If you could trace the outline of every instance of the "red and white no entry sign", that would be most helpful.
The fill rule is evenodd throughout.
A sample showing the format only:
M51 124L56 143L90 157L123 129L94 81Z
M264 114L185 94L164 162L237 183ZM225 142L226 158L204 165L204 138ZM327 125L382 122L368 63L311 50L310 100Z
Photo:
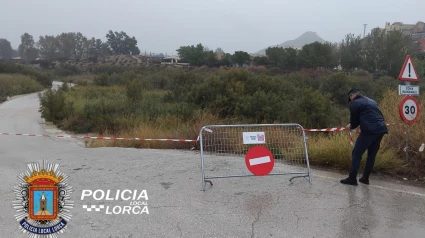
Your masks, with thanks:
M414 123L419 117L420 109L417 99L412 96L407 96L405 97L404 97L399 106L399 112L402 119L405 123L409 124L409 125Z
M257 176L263 176L268 174L273 170L274 164L274 159L273 155L270 150L263 146L253 146L247 153L245 157L245 162L247 167L250 172Z

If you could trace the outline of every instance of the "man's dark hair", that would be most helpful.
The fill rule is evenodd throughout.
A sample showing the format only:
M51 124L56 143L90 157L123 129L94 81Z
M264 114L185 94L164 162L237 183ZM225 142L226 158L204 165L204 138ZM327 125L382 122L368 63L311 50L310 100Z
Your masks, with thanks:
M348 92L347 96L348 94L348 102L352 101L351 100L350 98L351 94L357 93L361 92L357 89L355 88L353 88Z

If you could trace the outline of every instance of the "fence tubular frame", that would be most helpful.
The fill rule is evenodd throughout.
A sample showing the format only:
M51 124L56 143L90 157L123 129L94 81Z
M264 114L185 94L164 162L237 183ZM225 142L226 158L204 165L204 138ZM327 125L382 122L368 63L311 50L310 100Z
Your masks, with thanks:
M253 174L229 175L221 176L214 176L206 177L205 174L204 151L203 136L203 131L207 131L205 129L223 128L252 127L266 127L289 126L294 126L298 128L302 133L303 139L303 143L305 155L305 160L308 172L292 172L270 173L264 176L283 175L294 175L288 180L291 181L296 178L303 178L307 180L311 185L312 183L311 172L309 160L308 156L307 139L304 127L299 124L295 123L281 123L279 124L244 124L222 125L207 125L203 126L200 130L199 136L200 150L201 163L202 181L202 190L205 191L207 182L213 185L211 179L226 178L245 177L249 177L256 176ZM305 178L308 177L308 179Z

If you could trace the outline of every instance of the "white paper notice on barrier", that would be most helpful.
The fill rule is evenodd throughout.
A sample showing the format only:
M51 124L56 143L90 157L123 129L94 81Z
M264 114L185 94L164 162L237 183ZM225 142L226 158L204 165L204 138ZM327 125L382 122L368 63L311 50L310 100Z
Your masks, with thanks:
M265 133L263 132L243 132L243 144L265 144L266 142L265 137Z

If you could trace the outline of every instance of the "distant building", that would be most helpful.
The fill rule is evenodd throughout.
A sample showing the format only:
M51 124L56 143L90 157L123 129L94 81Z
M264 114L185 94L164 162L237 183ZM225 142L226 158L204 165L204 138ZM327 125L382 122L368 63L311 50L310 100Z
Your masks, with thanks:
M425 32L420 32L422 33L416 33L412 34L412 37L414 40L423 39L425 38Z
M20 57L12 57L14 58L10 59L11 62L24 64L26 60Z
M178 63L178 62L180 59L180 57L177 57L174 56L170 57L163 57L162 60L162 64L173 64Z
M405 34L411 36L417 52L424 52L425 50L425 23L420 21L419 21L415 24L405 24L401 22L395 22L391 24L387 21L384 28L378 28L380 27L374 28L372 29L372 33L376 32L385 32L385 34L387 34L392 31L400 31Z
M371 30L373 31L383 31L387 34L392 31L401 31L405 34L409 34L413 36L419 34L425 33L425 23L423 22L419 21L415 24L405 24L401 22L394 22L392 25L390 22L386 22L385 27L383 28L375 28Z
M417 45L416 51L419 52L425 52L425 38L421 39L420 39L416 41Z
M155 55L151 55L150 57L156 60L160 60L161 61L165 56L161 54L156 55L155 53Z
M222 59L225 54L221 53L216 53L217 58L218 60L222 60Z
M425 32L425 23L423 22L418 22L415 24L404 24L400 22L396 22L390 25L390 24L388 21L385 26L385 29L386 33L391 32L389 31L397 30L401 31L406 34L412 34Z
M166 57L162 58L161 64L166 65L175 65L188 66L191 64L187 63L180 63L178 62L182 59L180 57L176 56L168 56L170 57Z

